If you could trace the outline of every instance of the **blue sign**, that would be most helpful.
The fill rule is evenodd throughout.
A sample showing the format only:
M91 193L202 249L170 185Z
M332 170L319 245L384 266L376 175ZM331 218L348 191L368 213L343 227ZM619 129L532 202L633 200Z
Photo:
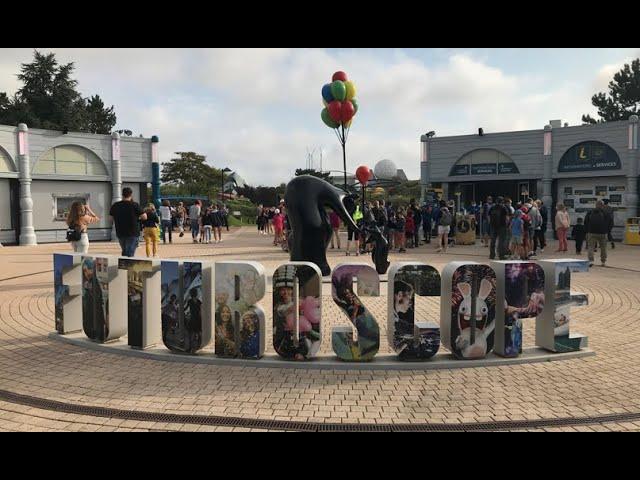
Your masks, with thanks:
M561 158L558 169L560 173L589 171L610 170L619 170L622 168L620 159L615 150L608 145L601 142L593 141L587 141L575 145L568 149Z

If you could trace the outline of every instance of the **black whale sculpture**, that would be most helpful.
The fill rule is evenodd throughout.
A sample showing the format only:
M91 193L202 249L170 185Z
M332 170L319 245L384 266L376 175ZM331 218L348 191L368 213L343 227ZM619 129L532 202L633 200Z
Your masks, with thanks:
M327 206L334 210L346 224L357 231L359 230L348 210L355 210L352 197L342 190L319 178L307 174L293 178L287 185L284 198L286 205L289 224L293 234L290 250L290 261L306 261L314 263L318 266L325 277L332 272L326 258L326 250L330 241L332 230L325 210Z

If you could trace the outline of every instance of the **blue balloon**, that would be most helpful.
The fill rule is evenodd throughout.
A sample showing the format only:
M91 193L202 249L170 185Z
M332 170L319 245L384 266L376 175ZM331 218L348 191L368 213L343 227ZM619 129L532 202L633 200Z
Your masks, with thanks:
M334 98L331 92L331 84L325 84L322 88L322 96L324 100L328 103L333 102Z

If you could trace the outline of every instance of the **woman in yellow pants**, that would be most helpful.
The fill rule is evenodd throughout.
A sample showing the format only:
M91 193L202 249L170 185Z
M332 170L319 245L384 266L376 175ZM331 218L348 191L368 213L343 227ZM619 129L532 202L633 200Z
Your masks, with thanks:
M155 206L153 204L149 204L145 209L145 213L147 214L147 218L143 223L144 230L143 231L143 237L145 241L147 258L149 258L153 255L154 258L158 256L158 247L160 238L159 227L160 220L156 212Z

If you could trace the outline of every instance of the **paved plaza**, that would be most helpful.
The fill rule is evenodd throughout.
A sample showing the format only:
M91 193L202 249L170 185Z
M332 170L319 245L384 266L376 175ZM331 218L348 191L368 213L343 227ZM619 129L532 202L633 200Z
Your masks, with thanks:
M70 252L68 244L50 244L33 247L0 247L0 430L108 431L294 429L298 426L349 424L371 429L409 424L426 429L505 430L640 430L640 290L637 284L640 272L640 247L619 245L610 254L609 266L573 276L573 289L589 294L590 306L575 309L571 330L586 334L595 356L552 362L445 370L387 370L381 371L256 368L251 366L223 366L160 361L86 349L59 341L49 336L54 330L52 252ZM160 246L162 258L189 258L205 260L253 260L263 264L269 276L289 256L251 228L233 229L220 245L193 245L188 235L174 245ZM432 244L400 254L392 253L390 261L422 261L441 270L449 261L488 261L488 249L480 246L453 247L447 255L435 254ZM349 323L324 289L322 355L331 355L331 328ZM386 337L386 284L382 284L380 297L365 300L381 325L380 355L390 355ZM436 321L439 317L439 298L418 299L418 314ZM329 264L370 262L369 257L344 256L344 250L329 250ZM271 289L261 303L267 314L267 354L274 354L271 342ZM116 243L93 243L89 253L120 254ZM534 320L525 320L525 347L533 345ZM555 258L551 248L540 258ZM225 425L221 418L237 419Z

